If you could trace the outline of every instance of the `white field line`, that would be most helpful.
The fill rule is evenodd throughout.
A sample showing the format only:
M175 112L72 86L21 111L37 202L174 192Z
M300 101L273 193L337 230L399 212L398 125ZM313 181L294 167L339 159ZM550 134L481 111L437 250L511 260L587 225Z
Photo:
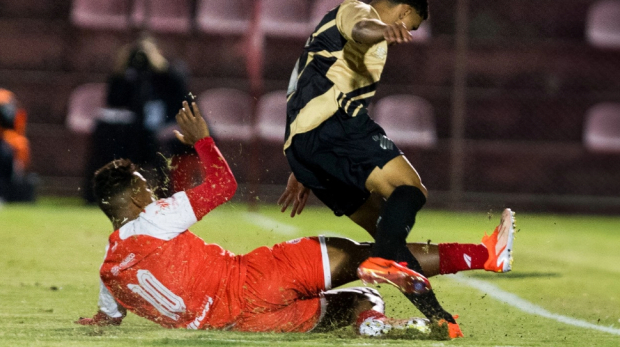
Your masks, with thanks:
M287 236L293 236L297 234L299 230L297 227L283 223L278 222L278 221L265 216L259 213L253 212L245 212L244 217L247 221L263 229L276 233Z
M347 238L351 238L330 230L318 230L316 233L316 235L323 235L327 237L332 237Z
M616 335L620 335L620 329L611 327L600 326L581 320L570 317L552 313L541 307L525 300L514 294L503 290L496 286L487 282L458 274L450 277L459 282L482 291L491 297L499 301L507 304L530 314L548 318L566 324L588 329L596 330Z
M299 232L299 228L295 226L286 223L282 223L278 221L255 212L246 212L243 217L249 222L261 228L278 233L283 235L292 236ZM323 235L329 237L337 237L346 238L346 236L336 232L329 230L319 230L314 234L319 235Z

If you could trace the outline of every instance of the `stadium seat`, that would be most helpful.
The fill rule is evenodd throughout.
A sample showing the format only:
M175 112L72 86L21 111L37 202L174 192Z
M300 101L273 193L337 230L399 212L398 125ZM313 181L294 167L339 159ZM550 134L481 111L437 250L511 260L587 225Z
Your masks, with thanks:
M248 142L252 139L253 132L251 123L252 115L252 98L246 93L235 89L221 88L206 91L197 96L197 103L203 115L207 120L214 137L218 139Z
M197 16L196 20L198 28L202 31L208 33L239 35L246 33L249 28L252 15L252 0L199 0L197 7Z
M71 14L71 19L72 23L79 27L95 29L106 29L123 30L129 28L130 16L130 0L73 0Z
M375 119L384 129L388 137L394 141L399 146L411 146L427 148L433 147L436 143L437 139L433 109L431 105L428 101L416 96L410 95L395 95L381 98L374 107L374 113Z
M257 110L257 133L261 140L265 140L269 142L277 142L283 144L286 124L286 91L282 90L269 93L262 96L259 100Z
M260 150L257 156L260 166L258 171L253 173L254 177L264 184L285 184L286 180L290 173L290 168L283 153L284 138L286 123L286 90L280 90L264 94L258 101L257 110L256 131Z
M158 32L181 33L186 33L190 31L192 23L191 16L191 0L134 0L134 4L132 14L132 19L135 26L146 29Z
M587 111L584 129L584 145L589 151L596 152L613 152L620 153L620 103L601 103L592 107Z
M586 27L586 37L589 43L598 47L607 48L620 47L620 0L605 0L594 3L590 8L587 16Z
M308 37L312 30L308 28L309 14L309 5L308 0L262 0L259 20L262 31L268 36L281 37L304 38Z
M95 122L105 104L105 96L107 87L105 83L89 83L80 86L74 89L69 98L68 107L68 112L66 120L67 127L74 132L84 134L90 134L94 129Z

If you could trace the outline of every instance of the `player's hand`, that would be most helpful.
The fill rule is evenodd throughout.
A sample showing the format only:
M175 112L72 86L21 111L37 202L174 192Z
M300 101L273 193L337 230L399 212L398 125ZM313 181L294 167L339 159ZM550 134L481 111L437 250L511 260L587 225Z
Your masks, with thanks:
M285 190L281 196L278 200L277 204L282 206L281 208L281 212L285 212L289 205L293 202L293 204L290 216L293 217L300 214L303 210L310 195L310 190L304 186L299 182L297 180L292 172L288 180L287 185Z
M115 318L107 316L103 311L99 311L91 318L87 318L81 317L76 321L74 322L75 324L91 326L119 326L124 318L122 317Z
M174 130L175 135L179 141L187 145L193 145L200 139L211 136L206 122L200 112L196 103L192 101L191 109L187 101L183 101L183 106L179 111L176 116L177 123L181 129L181 131Z
M413 41L413 38L410 32L406 27L404 23L399 22L392 24L386 24L383 33L384 38L388 45L395 44L408 43Z

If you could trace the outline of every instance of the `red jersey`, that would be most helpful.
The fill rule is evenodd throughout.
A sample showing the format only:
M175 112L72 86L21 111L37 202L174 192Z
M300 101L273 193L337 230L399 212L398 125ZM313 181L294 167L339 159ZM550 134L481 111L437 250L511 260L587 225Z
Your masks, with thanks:
M195 147L206 172L205 180L201 185L148 205L138 218L127 223L110 235L104 262L99 270L102 283L99 304L102 311L112 317L120 317L116 302L138 315L168 327L197 329L202 328L224 328L240 313L239 305L229 305L229 300L219 300L226 298L238 298L245 275L243 260L215 244L208 244L187 229L214 208L232 198L237 186L233 174L210 137L196 142Z

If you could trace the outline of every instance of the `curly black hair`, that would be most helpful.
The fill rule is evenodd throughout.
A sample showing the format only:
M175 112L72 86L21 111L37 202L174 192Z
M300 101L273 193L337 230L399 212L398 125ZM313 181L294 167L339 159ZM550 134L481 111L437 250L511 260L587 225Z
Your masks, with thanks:
M138 170L137 166L129 160L125 159L117 159L107 164L95 172L93 180L93 189L96 200L99 206L106 215L111 218L116 206L112 206L110 202L114 197L124 192L131 187L135 178L134 172Z
M424 20L428 19L429 13L429 8L427 0L388 0L391 2L397 4L406 4L412 6L417 12Z

